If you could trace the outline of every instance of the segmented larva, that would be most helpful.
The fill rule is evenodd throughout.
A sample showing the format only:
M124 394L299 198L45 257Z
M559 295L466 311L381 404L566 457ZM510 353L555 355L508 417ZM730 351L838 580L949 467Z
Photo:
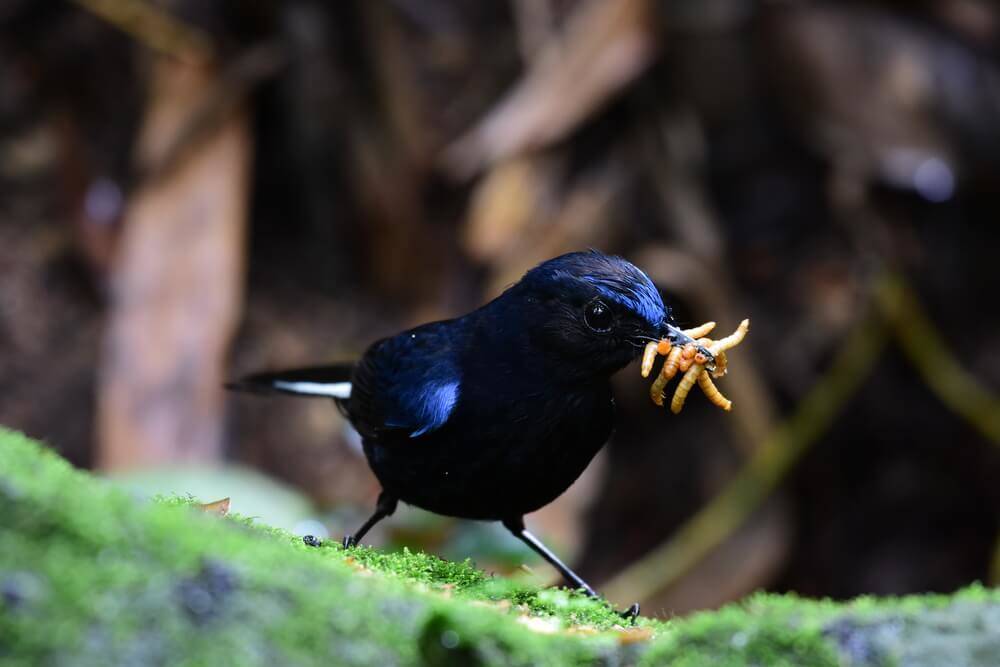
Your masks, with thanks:
M733 403L723 395L714 383L709 373L703 372L698 375L698 383L704 393L710 402L726 411L730 411Z
M671 402L671 411L675 414L679 414L690 391L696 383L698 377L703 374L704 368L698 365L692 365L681 379L676 389Z
M693 386L697 383L711 403L727 411L731 410L732 402L724 396L711 379L725 376L728 363L726 351L742 342L749 329L749 320L745 318L731 335L714 342L705 336L715 328L715 322L709 322L684 332L697 340L697 345L672 346L668 339L648 343L645 347L642 362L642 376L647 377L652 370L657 355L666 357L664 363L650 388L650 395L655 404L662 406L665 398L664 391L668 382L680 371L685 372L672 397L671 410L675 414L680 412ZM714 358L714 367L710 373L705 369L709 356L700 351L697 346L708 351Z
M697 353L694 345L688 344L683 347L680 360L679 361L679 370L685 372L689 370L694 363L694 359Z
M648 377L651 371L656 358L659 344L660 343L655 341L653 342L649 342L645 347L641 365L641 376L644 378Z
M698 339L706 336L715 328L716 324L714 321L710 321L691 329L685 330L686 334L695 339Z
M645 378L649 376L655 361L657 355L666 356L670 353L672 346L671 342L665 338L660 340L647 343L644 349L641 366L641 376ZM708 322L697 327L684 331L693 338L701 338L707 335L715 326L716 322ZM704 364L707 359L699 353L695 356L702 358L698 363Z
M714 355L718 354L734 347L743 341L749 329L750 322L749 319L744 319L739 325L735 332L729 336L714 342L708 350Z
M654 381L650 389L650 394L654 403L659 406L663 406L664 390L668 382L677 374L682 348L678 347L673 347L669 352L657 377Z

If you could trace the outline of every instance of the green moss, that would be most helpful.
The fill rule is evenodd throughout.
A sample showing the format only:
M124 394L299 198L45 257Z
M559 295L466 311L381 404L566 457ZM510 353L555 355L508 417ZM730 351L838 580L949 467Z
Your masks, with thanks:
M860 599L847 605L762 594L719 611L667 622L639 619L640 631L653 639L623 644L619 617L608 605L565 590L541 589L484 574L469 562L449 562L407 549L393 554L362 547L345 551L333 540L313 548L294 536L241 517L221 519L190 509L191 499L173 498L148 503L74 469L52 453L20 435L0 430L0 665L215 664L359 664L363 665L456 664L581 664L770 665L993 664L1000 653L1000 598L997 591L976 586L953 596L926 596L892 600ZM918 660L915 647L936 661Z
M853 667L895 665L918 667L949 664L992 666L1000 661L1000 590L974 585L952 595L926 595L895 598L862 597L845 604L825 600L804 600L792 595L758 594L717 611L697 614L671 626L644 656L641 664L700 665L849 665Z

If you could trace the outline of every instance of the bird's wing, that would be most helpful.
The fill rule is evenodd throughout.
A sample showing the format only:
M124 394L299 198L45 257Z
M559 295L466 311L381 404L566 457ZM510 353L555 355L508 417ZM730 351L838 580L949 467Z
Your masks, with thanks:
M293 369L281 371L254 374L226 385L228 389L261 393L284 393L296 395L324 397L345 400L351 396L351 379L354 369L353 362L335 365Z
M445 425L458 402L461 390L461 381L455 350L455 332L449 331L446 321L423 326L378 342L373 345L358 364L353 377L352 397L348 404L348 411L355 426L364 437L383 437L390 432L402 432L412 439L434 431Z

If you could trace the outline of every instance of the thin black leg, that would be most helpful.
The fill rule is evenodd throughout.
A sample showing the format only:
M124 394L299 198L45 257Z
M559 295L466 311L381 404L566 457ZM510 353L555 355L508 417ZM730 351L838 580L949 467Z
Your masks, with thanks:
M587 583L565 564L536 537L526 529L522 518L512 520L506 520L502 523L513 535L522 541L558 570L566 580L570 581L576 588L582 589L591 597L600 597Z
M576 588L584 590L588 596L595 598L600 597L595 590L545 546L540 540L525 528L522 517L514 519L503 520L503 525L516 537L522 541L558 570L566 580L570 581ZM639 603L635 603L620 614L625 618L633 621L639 614Z
M383 519L393 514L397 507L398 499L389 495L384 490L378 497L375 511L363 525L353 534L348 534L343 537L343 546L345 549L355 545L362 539L373 526Z

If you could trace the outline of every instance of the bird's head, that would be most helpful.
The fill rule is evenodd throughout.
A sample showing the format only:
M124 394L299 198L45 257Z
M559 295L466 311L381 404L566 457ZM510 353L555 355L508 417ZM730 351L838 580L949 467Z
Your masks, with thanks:
M570 362L584 374L609 374L623 367L640 355L647 342L666 337L679 344L692 341L674 323L670 308L665 306L658 291L646 274L626 260L591 250L563 255L549 260L530 270L513 289L532 316L524 321L530 322L531 336L553 354Z

